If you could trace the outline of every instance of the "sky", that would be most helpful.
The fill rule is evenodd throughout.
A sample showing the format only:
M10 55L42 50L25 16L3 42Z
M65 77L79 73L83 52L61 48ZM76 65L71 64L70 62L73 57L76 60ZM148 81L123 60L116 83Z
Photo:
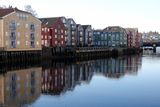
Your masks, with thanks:
M160 32L160 0L0 0L0 6L4 5L9 6L7 5L12 5L13 7L17 7L20 9L24 10L24 6L27 5L31 5L32 7L37 13L39 18L46 17L53 17L64 16L68 18L73 18L77 24L83 24L81 25L91 24L94 29L103 29L108 26L121 26L125 28L138 28L140 32L156 31Z

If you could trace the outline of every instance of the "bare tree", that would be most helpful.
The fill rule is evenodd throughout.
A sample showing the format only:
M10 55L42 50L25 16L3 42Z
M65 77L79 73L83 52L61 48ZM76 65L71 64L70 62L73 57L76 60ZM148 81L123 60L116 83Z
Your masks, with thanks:
M25 10L26 11L32 14L32 15L37 17L38 16L35 10L32 9L31 5L26 5L24 6Z

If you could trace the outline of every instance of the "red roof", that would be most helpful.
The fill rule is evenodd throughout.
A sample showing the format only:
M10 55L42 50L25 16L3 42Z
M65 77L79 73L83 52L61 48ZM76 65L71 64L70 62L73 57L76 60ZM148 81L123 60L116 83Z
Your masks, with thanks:
M15 11L24 12L30 14L30 13L20 10L16 8L4 8L6 9L0 8L0 17L6 16L7 15Z
M13 8L8 8L6 9L0 9L0 17L6 16L7 15L15 11L14 10Z

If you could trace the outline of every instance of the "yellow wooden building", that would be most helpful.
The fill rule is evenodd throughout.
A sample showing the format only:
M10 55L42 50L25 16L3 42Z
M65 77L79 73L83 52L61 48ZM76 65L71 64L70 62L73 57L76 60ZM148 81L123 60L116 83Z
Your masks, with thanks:
M37 50L37 51L42 49L41 46L41 21L37 18L35 17L30 13L20 10L16 8L6 8L4 9L0 9L0 50L9 51L30 51Z

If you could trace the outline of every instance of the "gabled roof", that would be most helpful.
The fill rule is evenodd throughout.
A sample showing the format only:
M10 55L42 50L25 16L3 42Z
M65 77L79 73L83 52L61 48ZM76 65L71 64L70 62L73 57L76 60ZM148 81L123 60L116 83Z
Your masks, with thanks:
M49 27L53 26L53 25L56 21L56 19L57 21L59 17L53 17L51 18L42 18L38 19L42 22L42 25L47 25Z
M74 18L69 18L68 17L67 22L71 24L72 21L74 25L75 24L77 23L72 19Z
M90 26L92 25L82 25L83 29L86 29Z
M76 24L77 27L82 25L80 24Z
M119 26L110 26L106 28L105 27L104 31L115 32L123 32L124 30L125 29Z
M76 27L80 27L83 28L81 24L76 24Z
M17 9L18 8L0 8L0 18L1 18L13 12L23 12L28 14L32 14L31 13Z
M0 9L0 17L6 16L7 15L15 11L12 9Z

